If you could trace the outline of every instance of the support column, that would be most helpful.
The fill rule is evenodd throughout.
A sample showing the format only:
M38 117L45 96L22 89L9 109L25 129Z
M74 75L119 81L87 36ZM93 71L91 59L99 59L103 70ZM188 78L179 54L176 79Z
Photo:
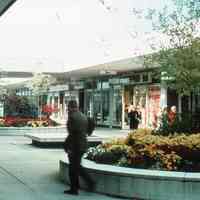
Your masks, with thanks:
M182 113L182 95L178 94L178 112L181 113ZM190 104L190 103L189 102L189 104Z
M52 95L52 100L51 105L54 109L55 99L54 100L55 97L54 92ZM55 113L51 114L54 116L52 117L55 117Z
M89 105L90 109L90 116L93 117L94 117L94 92L93 94L94 90L93 88L92 91L90 101L89 103L90 107Z
M122 120L122 124L121 128L124 129L125 129L125 108L124 95L125 87L123 86L121 90L121 92L122 98L121 96L122 100L122 115L121 118L122 116L121 122Z
M109 127L112 128L113 126L113 112L114 98L114 92L113 87L114 86L110 85L109 94L109 106L110 104L109 109Z
M60 98L60 92L58 92L57 96L58 94L58 118L61 118L61 111Z
M51 94L48 93L47 96L47 105L50 105L50 100Z
M161 83L160 92L160 107L163 108L167 107L167 87L165 83L163 82Z

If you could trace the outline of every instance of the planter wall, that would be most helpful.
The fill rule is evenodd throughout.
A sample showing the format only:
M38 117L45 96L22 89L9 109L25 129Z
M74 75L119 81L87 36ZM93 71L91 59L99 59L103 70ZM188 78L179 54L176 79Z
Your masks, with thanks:
M57 127L33 127L35 128L31 127L0 127L0 135L23 135L29 133L66 133L66 128L63 126L59 126Z
M83 165L97 182L96 192L117 196L122 197L127 197L132 199L159 200L199 200L200 194L200 173L169 172L165 171L148 170L119 167L101 164L97 164L91 161L83 160ZM66 183L69 183L68 176L68 159L60 161L60 179ZM81 182L81 187L86 188L85 183Z

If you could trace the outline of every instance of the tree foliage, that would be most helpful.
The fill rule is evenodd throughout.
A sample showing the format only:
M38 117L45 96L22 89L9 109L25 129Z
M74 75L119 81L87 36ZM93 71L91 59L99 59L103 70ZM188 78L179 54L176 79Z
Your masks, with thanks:
M155 30L160 31L161 35L165 36L163 40L158 44L153 45L156 51L156 53L146 56L145 62L149 65L151 63L155 63L159 66L159 70L161 74L161 78L166 81L167 85L176 89L183 94L187 94L198 89L200 86L200 35L199 27L200 25L199 21L200 13L200 1L190 0L174 0L174 5L173 9L166 7L162 10L158 12L154 10L150 10L148 17L153 23Z
M45 97L44 95L48 90L51 84L52 85L55 81L55 79L51 76L46 74L40 73L36 73L38 74L35 74L32 80L32 81L27 84L27 87L30 88L37 99L38 105L38 115L42 116L41 115L41 111L42 113L41 107L43 104L43 100Z
M38 73L39 74L35 74L32 80L28 85L28 87L32 90L33 94L38 95L39 95L43 93L47 92L48 88L49 90L50 85L54 83L55 81L55 79L51 76L46 74Z
M30 103L30 102L27 97L14 95L10 94L12 95L7 95L6 94L4 103L5 115L8 116L13 116L30 117L34 117L36 113L36 108L34 104Z

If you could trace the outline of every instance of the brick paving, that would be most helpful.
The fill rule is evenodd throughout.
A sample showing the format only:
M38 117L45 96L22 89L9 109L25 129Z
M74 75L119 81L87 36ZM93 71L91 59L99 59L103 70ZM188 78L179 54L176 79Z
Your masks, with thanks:
M31 145L31 140L22 136L0 136L0 200L62 200L66 199L75 200L118 200L123 199L94 193L89 193L85 191L81 190L79 195L75 196L67 195L63 193L64 190L67 186L59 180L59 160L64 158L65 155L62 149L39 148ZM96 131L100 134L102 130L102 134L108 131L111 134L115 135L112 131L104 129Z

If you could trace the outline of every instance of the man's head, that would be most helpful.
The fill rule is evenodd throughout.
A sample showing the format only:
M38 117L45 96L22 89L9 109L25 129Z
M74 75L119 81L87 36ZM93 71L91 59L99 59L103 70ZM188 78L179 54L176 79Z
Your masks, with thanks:
M172 106L171 109L172 112L176 113L176 106Z
M68 111L71 112L79 110L78 109L78 105L76 100L70 100L68 103Z

